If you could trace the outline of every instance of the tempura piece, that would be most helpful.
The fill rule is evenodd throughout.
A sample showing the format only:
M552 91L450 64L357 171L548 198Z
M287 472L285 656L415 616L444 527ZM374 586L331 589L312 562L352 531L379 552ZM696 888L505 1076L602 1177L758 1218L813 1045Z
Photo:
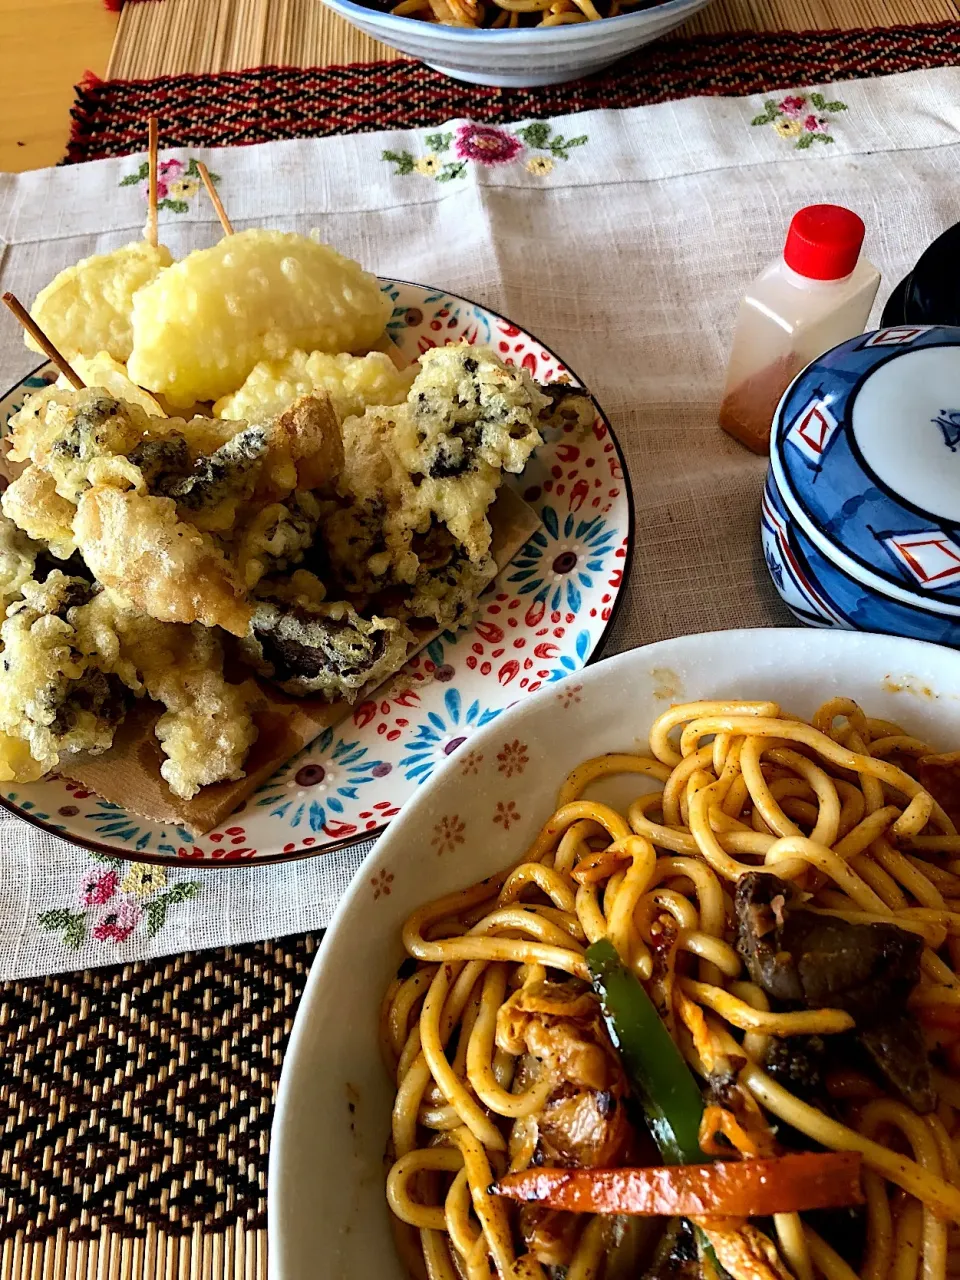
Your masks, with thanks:
M256 690L250 683L230 684L223 675L223 652L217 632L201 625L185 626L165 624L127 609L112 593L103 592L77 618L79 637L103 667L116 674L136 696L148 695L166 707L155 728L166 758L160 767L161 774L175 794L188 799L209 783L243 777L243 761L257 734L250 710Z
M198 621L209 627L220 626L238 636L246 634L252 613L242 582L212 538L178 516L176 503L172 499L96 484L80 498L73 527L78 547L89 569L99 582L115 591L126 602L159 621L189 623Z
M0 515L0 617L5 612L7 605L20 596L23 586L32 578L39 546L22 532L11 519L4 515Z
M122 719L124 707L119 683L99 669L79 645L73 620L80 607L88 603L94 589L89 582L53 570L42 584L32 581L22 584L23 599L10 605L7 618L0 627L3 655L0 682L0 780L33 781L57 767L62 757L79 752L102 752L111 745L116 724Z
M294 494L284 503L272 503L258 511L242 530L234 551L234 558L240 579L250 591L268 574L282 573L298 563L314 542L321 513L321 505L315 495L307 491Z
M161 245L153 247L142 239L106 254L88 257L60 272L37 296L31 309L32 318L70 361L78 354L91 357L105 351L117 361L126 362L134 345L131 320L134 293L155 280L174 261L169 250ZM29 335L25 335L26 346L36 351L41 350Z
M60 560L67 560L77 548L72 526L76 507L57 493L54 477L38 464L30 464L7 488L0 498L0 505L4 514L31 539L47 545L52 554Z
M75 505L80 495L93 483L116 483L123 487L140 483L139 471L125 456L151 429L165 430L167 421L150 418L139 406L125 404L97 388L64 391L56 388L48 388L31 398L10 421L11 445L9 455L14 462L31 461L40 465L54 478L56 493Z
M85 386L105 391L114 398L136 405L150 416L165 417L164 410L155 398L131 381L124 365L104 350L91 357L74 353L69 361ZM62 373L54 383L58 389L71 390L71 385Z
M371 409L342 423L345 463L339 487L342 504L324 521L323 530L332 564L350 590L373 591L388 583L414 583L420 567L414 537L428 532L434 523L443 524L474 565L483 565L489 554L491 532L486 513L500 485L503 470L519 472L541 439L537 425L552 405L525 371L502 363L490 349L461 344L431 350L421 359L420 370L403 405Z
M416 365L399 372L388 355L375 351L361 357L315 351L309 353L296 349L285 359L258 362L238 391L217 401L213 408L217 417L261 422L281 412L300 397L319 390L327 393L339 418L360 415L370 406L388 406L400 403L405 399L416 372Z
M317 694L331 698L343 697L353 702L362 688L377 683L397 670L405 659L412 635L397 619L377 617L368 620L360 617L350 605L342 601L314 605L265 602L258 607L252 623L251 634L242 646L246 657L257 670L294 695Z
M260 361L283 359L295 350L340 352L369 348L381 334L392 307L374 277L329 247L297 234L270 230L248 230L224 238L211 248L195 251L136 294L133 311L133 350L127 365L130 377L141 386L164 395L173 406L218 399L237 389Z

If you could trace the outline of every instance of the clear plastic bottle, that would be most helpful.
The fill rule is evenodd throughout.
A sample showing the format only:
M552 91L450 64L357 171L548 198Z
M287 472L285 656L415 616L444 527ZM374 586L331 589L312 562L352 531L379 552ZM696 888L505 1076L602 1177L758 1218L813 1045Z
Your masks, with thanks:
M787 236L783 256L766 268L747 290L739 313L719 418L721 427L756 453L767 454L773 417L779 400L794 377L813 359L864 330L880 281L880 271L859 255L866 229L861 218L851 211L836 205L814 205L800 210L793 218Z

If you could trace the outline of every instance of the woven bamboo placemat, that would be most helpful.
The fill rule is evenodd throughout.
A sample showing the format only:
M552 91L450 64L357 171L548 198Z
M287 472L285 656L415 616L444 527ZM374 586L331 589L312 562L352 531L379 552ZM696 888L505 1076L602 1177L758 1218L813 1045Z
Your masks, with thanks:
M114 49L107 71L107 79L136 79L195 72L217 72L267 66L324 67L395 60L402 56L351 27L318 0L165 0L161 3L128 4L122 12ZM881 28L960 21L960 0L717 0L680 30L681 37L748 31L797 31Z

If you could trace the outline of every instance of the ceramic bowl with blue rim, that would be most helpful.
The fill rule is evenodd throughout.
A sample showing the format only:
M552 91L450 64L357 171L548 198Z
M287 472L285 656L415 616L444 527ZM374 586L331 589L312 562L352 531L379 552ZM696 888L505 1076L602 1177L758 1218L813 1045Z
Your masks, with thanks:
M900 326L858 336L813 361L791 384L777 409L771 439L771 458L760 524L765 556L776 588L796 616L808 624L887 632L960 646L960 327Z

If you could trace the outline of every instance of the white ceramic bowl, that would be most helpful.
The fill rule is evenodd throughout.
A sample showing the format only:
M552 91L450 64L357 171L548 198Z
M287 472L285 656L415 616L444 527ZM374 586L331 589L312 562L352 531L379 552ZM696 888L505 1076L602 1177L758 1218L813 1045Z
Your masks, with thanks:
M518 704L475 735L409 803L364 864L343 900L312 968L287 1051L272 1134L269 1177L270 1276L275 1280L407 1280L393 1246L384 1194L384 1152L394 1095L378 1054L377 1031L380 1000L403 955L400 938L402 922L420 903L489 876L517 857L552 811L558 786L569 769L588 756L646 746L649 724L672 702L704 697L775 698L795 714L810 714L825 699L842 693L858 700L872 715L892 719L943 749L960 745L960 653L917 641L852 632L772 629L691 636L640 648L594 666ZM625 777L598 786L594 794L621 805L637 794L638 779Z
M500 30L477 30L429 23L416 18L400 17L347 0L324 0L336 13L377 40L421 60L442 73L469 83L502 87L533 87L569 81L594 73L674 29L708 4L711 0L666 0L655 7L593 22L547 28Z

